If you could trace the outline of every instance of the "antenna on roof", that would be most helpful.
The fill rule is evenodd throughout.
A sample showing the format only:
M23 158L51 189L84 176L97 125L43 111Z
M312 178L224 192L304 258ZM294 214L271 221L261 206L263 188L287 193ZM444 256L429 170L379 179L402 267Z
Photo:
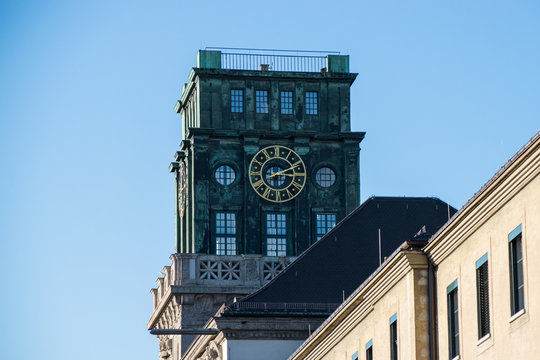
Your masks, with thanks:
M382 263L382 259L381 242L381 230L379 227L378 232L378 237L379 253L379 265L380 267Z

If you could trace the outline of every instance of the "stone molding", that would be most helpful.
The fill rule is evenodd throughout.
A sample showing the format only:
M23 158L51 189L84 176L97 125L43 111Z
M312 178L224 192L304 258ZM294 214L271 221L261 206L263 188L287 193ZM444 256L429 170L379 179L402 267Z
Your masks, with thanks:
M457 213L453 217L447 225L434 235L424 250L435 265L439 264L461 244L485 223L519 192L540 174L540 132L529 146L525 146L524 151L512 159Z

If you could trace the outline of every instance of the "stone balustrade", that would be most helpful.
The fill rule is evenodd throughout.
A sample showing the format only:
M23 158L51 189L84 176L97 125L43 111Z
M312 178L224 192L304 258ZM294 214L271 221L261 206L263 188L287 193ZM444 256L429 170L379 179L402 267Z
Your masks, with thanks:
M178 253L171 255L172 265L163 267L162 276L157 279L158 286L152 290L154 309L160 304L161 300L171 287L191 288L196 287L204 288L215 287L243 286L248 287L260 287L272 279L292 261L295 257L273 257L258 255L237 255L233 256Z

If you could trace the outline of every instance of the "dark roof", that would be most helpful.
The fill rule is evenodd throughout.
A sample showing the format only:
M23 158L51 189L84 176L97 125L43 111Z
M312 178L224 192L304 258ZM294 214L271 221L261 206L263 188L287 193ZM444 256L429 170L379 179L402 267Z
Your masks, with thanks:
M375 270L379 267L379 228L381 231L382 257L390 256L403 242L409 240L424 241L447 221L457 210L437 198L397 197L371 197L340 222L320 240L310 247L273 280L254 293L238 301L242 303L298 303L339 304L347 297ZM232 306L231 308L241 310L244 306Z

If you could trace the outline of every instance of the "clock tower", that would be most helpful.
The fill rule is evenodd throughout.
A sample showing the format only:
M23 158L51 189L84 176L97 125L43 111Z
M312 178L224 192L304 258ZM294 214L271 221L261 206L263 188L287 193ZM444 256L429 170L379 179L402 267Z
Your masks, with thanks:
M196 331L176 337L158 331L162 358L178 359L186 350L195 333L223 302L230 302L235 296L244 296L257 289L283 269L291 259L304 251L359 205L359 145L365 133L351 131L350 104L350 87L358 74L349 73L349 57L334 53L207 48L198 52L197 65L191 71L174 110L182 117L181 144L169 169L175 175L176 193L176 251L171 257L173 264L164 268L165 277L158 279L159 287L152 290L154 297L154 313L148 325L150 329L190 329Z

